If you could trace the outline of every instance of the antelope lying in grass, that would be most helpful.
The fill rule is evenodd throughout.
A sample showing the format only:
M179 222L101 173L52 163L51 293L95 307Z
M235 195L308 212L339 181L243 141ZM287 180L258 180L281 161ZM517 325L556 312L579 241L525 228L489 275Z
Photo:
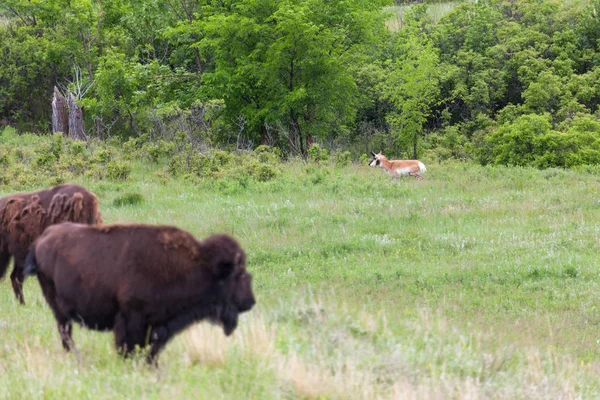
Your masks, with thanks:
M415 176L416 179L423 179L422 175L426 170L425 164L417 160L388 160L385 156L380 153L376 154L372 151L371 152L373 159L369 165L370 167L379 166L382 168L393 177L399 177L403 175Z

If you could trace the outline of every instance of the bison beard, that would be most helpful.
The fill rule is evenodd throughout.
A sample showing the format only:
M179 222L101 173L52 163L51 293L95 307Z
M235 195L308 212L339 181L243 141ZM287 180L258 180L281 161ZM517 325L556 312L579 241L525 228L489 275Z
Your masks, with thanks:
M64 184L48 189L30 193L15 194L0 198L0 279L5 275L11 255L14 260L14 266L10 277L15 295L21 304L25 304L22 288L24 264L28 249L31 244L48 226L67 221L89 224L95 224L103 222L98 207L98 199L93 193L78 185Z
M69 351L72 346L71 323L75 321L91 329L114 331L116 348L124 355L129 355L138 345L141 349L149 344L148 362L154 362L158 354L171 338L193 323L204 319L222 326L225 334L230 335L236 328L239 314L252 308L255 302L251 287L251 275L246 271L244 251L234 239L226 235L214 235L200 242L189 233L170 226L124 225L89 226L79 224L65 223L48 228L33 245L26 262L25 275L36 274L44 295L55 316L64 348Z

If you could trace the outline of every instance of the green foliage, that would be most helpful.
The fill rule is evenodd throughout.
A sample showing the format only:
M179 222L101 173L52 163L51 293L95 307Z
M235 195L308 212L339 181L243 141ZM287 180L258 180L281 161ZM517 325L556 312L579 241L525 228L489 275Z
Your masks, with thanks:
M313 143L308 150L308 159L313 162L318 163L325 162L329 160L329 153L328 149L324 148L323 148L317 143Z
M384 95L396 108L388 114L387 120L396 134L397 147L404 149L408 148L412 150L414 157L416 157L418 141L424 125L431 114L431 107L437 102L439 95L439 62L437 54L432 42L420 32L418 25L419 21L415 18L409 21L408 25L399 32L395 42L393 58L387 61L388 75L386 81L382 82Z
M142 204L144 200L144 196L139 193L126 193L117 197L113 200L113 204L115 207L130 206L136 206Z
M366 154L362 154L359 159L359 163L362 165L367 165L372 159L373 158Z
M110 160L106 166L107 178L114 180L124 181L128 178L132 170L132 166L128 163L124 161L114 160Z
M584 164L600 164L600 122L595 118L585 114L578 116L570 123L565 133L552 130L549 115L539 115L529 114L518 118L514 122L506 123L486 139L487 144L491 147L491 153L485 161L493 164L514 165L520 166L533 165L541 168L556 167L571 167Z
M145 143L142 148L142 152L147 155L150 161L157 163L167 158L171 157L175 154L176 146L175 142L168 142L164 140L160 140L158 143L154 143L150 142Z
M350 152L355 158L370 150L390 151L412 157L422 153L440 159L473 159L483 163L529 162L537 166L571 166L597 162L592 137L569 131L569 123L585 115L598 120L600 101L599 0L552 1L497 1L406 4L393 10L402 14L395 28L387 1L263 0L242 0L235 3L199 1L171 2L162 0L110 1L44 1L6 0L0 7L0 125L10 124L27 131L48 133L53 86L59 82L80 97L88 136L94 136L99 126L107 139L123 145L124 153L117 157L136 162L144 158L158 165L171 162L173 171L208 177L225 168L225 160L211 154L208 166L198 159L188 159L194 148L205 154L216 149L250 149L262 142L278 146L282 154L263 153L260 163L272 165L271 157L293 155L309 156L307 146L314 140ZM58 136L44 144L55 160L38 150L12 154L14 162L35 162L40 170L63 161L65 154L84 157L81 162L109 163L115 154L105 154L99 145L84 149ZM494 132L514 137L505 130L526 115L547 115L551 133L541 134L537 143L517 150L517 142L530 143L532 138L512 138L513 154L488 137ZM5 144L15 140L15 129L8 127L2 139ZM569 150L581 142L586 151ZM26 135L17 141L32 141L34 135ZM530 148L535 154L515 157ZM101 177L101 168L87 173ZM80 166L65 166L70 173Z
M334 161L337 167L338 166L343 167L349 165L351 162L351 157L352 155L350 151L339 151L339 150L334 153Z

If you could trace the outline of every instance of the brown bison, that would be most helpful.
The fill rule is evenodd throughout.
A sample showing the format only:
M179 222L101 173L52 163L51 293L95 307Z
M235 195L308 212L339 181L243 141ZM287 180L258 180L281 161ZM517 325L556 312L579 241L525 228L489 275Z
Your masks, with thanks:
M65 223L49 227L34 244L27 258L25 275L37 274L43 293L56 318L63 346L68 352L73 344L71 336L72 320L94 330L113 330L117 349L121 354L128 355L138 346L142 348L149 344L148 362L152 362L169 339L193 323L205 319L222 326L226 335L230 335L236 328L239 314L251 309L255 303L251 285L251 276L246 269L244 252L236 240L226 235L213 235L200 242L189 233L175 227L143 225L88 225Z
M98 205L98 198L91 192L81 186L69 184L62 184L49 189L35 192L15 194L0 198L0 279L5 275L11 255L15 261L11 277L12 285L15 295L21 304L25 304L22 288L24 264L28 249L33 242L48 226L67 221L89 224L102 223Z

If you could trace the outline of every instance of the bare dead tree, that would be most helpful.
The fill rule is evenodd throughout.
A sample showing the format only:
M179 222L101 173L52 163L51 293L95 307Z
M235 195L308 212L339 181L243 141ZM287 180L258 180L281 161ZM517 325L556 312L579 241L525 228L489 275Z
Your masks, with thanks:
M74 76L73 80L67 80L69 87L65 85L59 84L60 88L63 93L72 93L75 97L78 100L82 99L90 88L94 85L92 80L85 81L82 76L82 71L80 67L76 64L74 64L73 67Z
M83 112L81 106L76 102L84 97L87 92L91 87L93 82L83 80L81 68L76 64L73 66L74 70L74 77L72 81L67 80L69 86L65 85L59 84L61 90L66 96L62 95L57 87L55 87L55 98L58 93L63 99L67 96L66 105L68 108L68 125L65 132L72 138L78 140L87 140L85 135L84 128ZM54 114L53 116L53 127L54 125ZM53 102L53 110L54 108L54 100Z
M76 103L76 100L72 93L69 93L68 103L69 111L69 132L72 139L87 141L84 131L84 127L83 114L81 107Z
M273 135L273 131L275 131L275 130L272 126L267 123L264 123L264 124L261 136L261 145L266 145L271 147L275 146L276 141Z
M288 141L289 148L290 152L290 154L294 156L299 154L302 155L302 153L297 142L298 142L298 136L293 132L283 127L279 127L278 131L280 132L282 137Z
M106 137L109 139L111 135L111 131L114 125L119 121L119 117L116 117L109 121L110 122L105 122L104 118L102 117L97 118L100 122L103 129L106 133Z
M240 140L241 138L247 122L244 116L240 114L237 118L236 124L238 127L238 131L236 143L236 154L237 154L241 144Z
M60 93L59 89L55 85L54 89L54 93L52 103L52 133L62 132L65 137L68 137L69 133L69 121L67 101L65 97Z

